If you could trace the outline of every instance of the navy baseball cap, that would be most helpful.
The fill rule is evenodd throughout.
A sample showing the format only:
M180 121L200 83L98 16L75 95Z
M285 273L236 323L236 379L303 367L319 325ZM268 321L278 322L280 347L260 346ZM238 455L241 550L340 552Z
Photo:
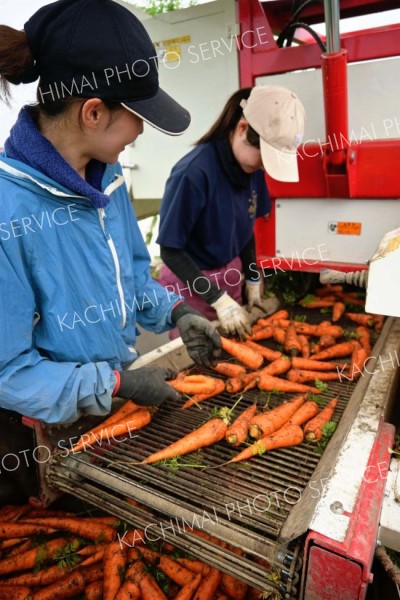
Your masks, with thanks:
M35 62L33 68L27 73L24 82L34 81L40 76L38 94L41 103L72 97L92 98L97 97L103 100L117 102L162 132L172 135L179 135L187 129L190 123L190 113L159 87L158 62L156 51L147 32L137 17L127 9L112 0L59 0L40 9L23 25Z

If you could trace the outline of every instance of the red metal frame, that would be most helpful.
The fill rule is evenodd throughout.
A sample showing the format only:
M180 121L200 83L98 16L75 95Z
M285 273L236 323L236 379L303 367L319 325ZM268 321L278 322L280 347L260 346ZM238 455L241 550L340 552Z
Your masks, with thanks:
M394 444L395 429L393 425L381 422L364 476L353 513L349 515L351 522L344 542L337 542L311 530L307 537L304 556L305 561L302 576L302 600L364 600L368 585L372 580L371 568L377 540L379 521L387 474L391 456L388 450Z

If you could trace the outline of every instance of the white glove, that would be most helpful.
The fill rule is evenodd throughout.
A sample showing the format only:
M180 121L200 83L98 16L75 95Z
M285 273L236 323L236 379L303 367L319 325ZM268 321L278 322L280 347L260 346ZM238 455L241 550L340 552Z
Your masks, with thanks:
M253 307L257 307L261 309L267 316L271 314L276 311L279 306L279 300L275 296L270 298L261 298L262 282L250 282L246 281L245 292L248 304L247 305L247 310L251 311Z
M211 305L217 313L221 328L227 333L234 335L235 334L244 339L245 337L245 333L251 334L250 318L246 310L242 307L225 292L224 294L213 303Z

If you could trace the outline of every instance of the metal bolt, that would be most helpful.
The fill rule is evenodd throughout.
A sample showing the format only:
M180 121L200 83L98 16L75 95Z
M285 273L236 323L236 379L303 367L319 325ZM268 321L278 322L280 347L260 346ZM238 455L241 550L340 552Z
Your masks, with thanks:
M282 252L278 249L277 251L276 249L276 254L278 254Z
M278 208L282 207L281 206L279 203L275 206Z
M336 514L343 514L344 510L344 508L341 502L339 501L334 501L330 506L331 511Z

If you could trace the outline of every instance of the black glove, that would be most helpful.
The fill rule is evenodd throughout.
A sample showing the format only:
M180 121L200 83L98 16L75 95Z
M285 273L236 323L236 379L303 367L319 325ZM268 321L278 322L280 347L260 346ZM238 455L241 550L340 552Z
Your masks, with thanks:
M172 312L171 318L178 328L189 355L195 363L208 367L216 364L221 353L221 340L219 334L208 320L202 316L199 312L182 302L175 307Z
M165 401L180 400L180 395L166 381L166 379L173 379L177 374L171 369L166 369L158 367L144 367L126 371L120 371L120 385L115 395L119 397L132 400L135 403L142 406L158 405Z

